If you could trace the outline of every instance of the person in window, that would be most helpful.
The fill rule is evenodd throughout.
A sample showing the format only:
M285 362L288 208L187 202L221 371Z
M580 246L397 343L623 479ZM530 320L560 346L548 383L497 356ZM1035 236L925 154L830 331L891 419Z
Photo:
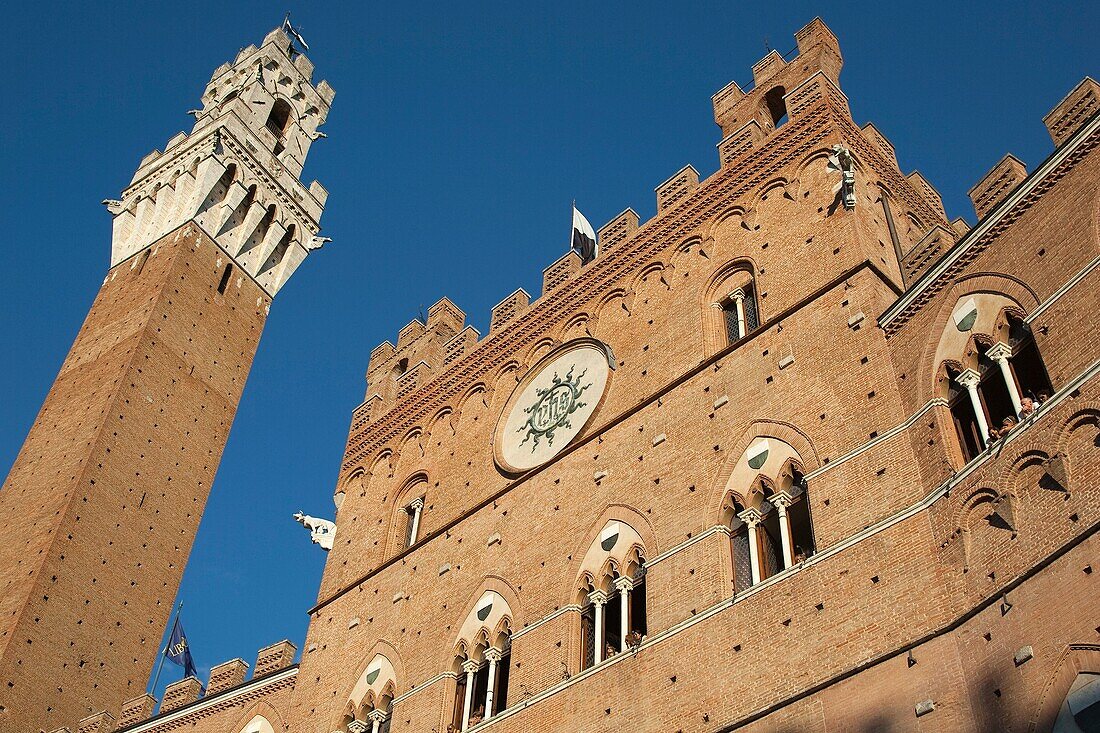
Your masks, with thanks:
M1035 409L1037 410L1050 399L1050 394L1047 390L1043 390L1038 393L1037 398L1035 401Z
M807 559L807 553L800 545L796 545L793 553L794 557L793 560L795 564L799 564Z
M1021 407L1019 417L1021 421L1025 421L1035 414L1036 407L1035 402L1029 397L1025 397L1021 399Z
M628 647L633 648L639 647L644 637L638 630L632 630L627 635L625 640Z
M1002 422L1000 428L991 429L990 434L991 442L1001 439L1014 429L1017 424L1017 420L1013 417L1007 415Z
M471 714L469 720L469 726L471 727L479 723L484 719L485 710L483 705L476 708Z

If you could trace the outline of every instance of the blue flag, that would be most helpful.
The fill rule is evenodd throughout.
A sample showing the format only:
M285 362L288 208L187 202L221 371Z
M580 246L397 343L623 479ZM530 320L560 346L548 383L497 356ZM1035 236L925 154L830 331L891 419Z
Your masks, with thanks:
M184 668L186 676L198 677L197 670L194 663L187 639L178 613L164 651L165 657L170 661Z

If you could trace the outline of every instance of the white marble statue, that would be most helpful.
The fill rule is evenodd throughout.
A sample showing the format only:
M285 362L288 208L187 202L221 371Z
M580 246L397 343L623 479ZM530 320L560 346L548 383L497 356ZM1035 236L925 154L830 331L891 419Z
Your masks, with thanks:
M336 525L334 522L306 515L299 511L293 515L294 519L306 528L310 530L312 542L320 545L323 549L327 551L332 549L336 532Z

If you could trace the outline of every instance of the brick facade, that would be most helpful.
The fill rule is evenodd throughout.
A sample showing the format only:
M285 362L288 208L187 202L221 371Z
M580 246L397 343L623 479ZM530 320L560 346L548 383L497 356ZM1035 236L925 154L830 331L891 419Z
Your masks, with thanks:
M247 682L128 730L263 731L255 717L300 733L475 730L686 731L1050 731L1081 675L1100 675L1100 491L1100 386L1094 338L1100 197L1100 116L1083 114L1095 85L1079 87L1050 119L1057 150L1029 174L1013 158L974 187L981 220L973 229L948 221L937 193L921 175L899 171L892 145L873 125L856 125L838 83L842 62L838 39L817 19L797 33L798 55L787 60L772 52L753 68L755 88L727 86L711 100L721 133L718 171L702 180L688 167L657 188L659 215L641 225L630 209L604 228L600 258L554 265L537 300L519 289L494 309L490 332L481 338L447 299L371 353L366 401L354 413L336 490L337 527L297 673L269 697ZM542 366L579 343L607 345L611 372L589 420L534 468L513 471L500 455L514 437L497 428ZM1013 392L1042 394L1042 407L1002 435L967 449L967 369L981 380L972 395L993 429ZM592 642L592 618L623 618L638 635L607 622L608 650ZM222 702L233 714L202 715Z

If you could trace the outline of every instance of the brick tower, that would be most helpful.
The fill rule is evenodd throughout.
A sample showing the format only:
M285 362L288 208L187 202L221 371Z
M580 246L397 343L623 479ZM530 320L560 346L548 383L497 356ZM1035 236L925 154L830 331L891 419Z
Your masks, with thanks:
M144 691L271 302L310 251L325 241L316 236L327 193L316 181L306 187L300 179L303 163L335 95L328 83L312 84L312 62L296 52L284 31L277 30L213 72L190 134L180 133L143 159L120 201L104 202L114 217L110 270L0 493L0 525L18 530L0 543L0 731L48 731Z

